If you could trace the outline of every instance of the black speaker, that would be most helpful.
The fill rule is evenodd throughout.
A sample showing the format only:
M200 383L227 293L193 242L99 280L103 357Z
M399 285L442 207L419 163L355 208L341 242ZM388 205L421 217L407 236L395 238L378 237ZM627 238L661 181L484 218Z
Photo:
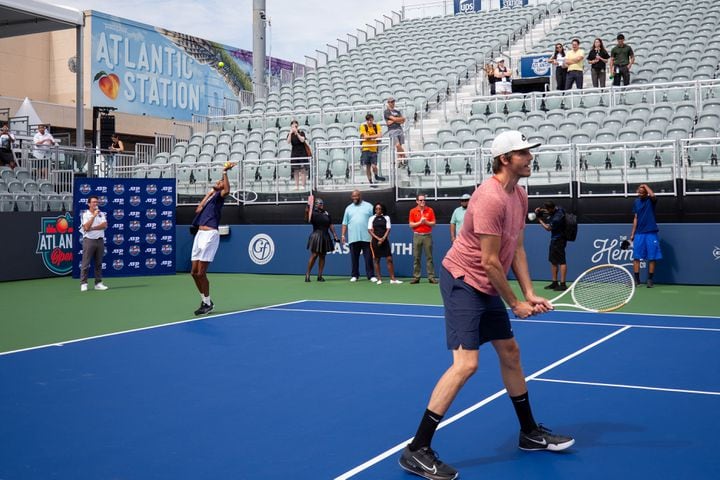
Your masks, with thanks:
M112 142L111 137L115 130L115 117L112 115L100 115L100 149L107 149L111 146Z

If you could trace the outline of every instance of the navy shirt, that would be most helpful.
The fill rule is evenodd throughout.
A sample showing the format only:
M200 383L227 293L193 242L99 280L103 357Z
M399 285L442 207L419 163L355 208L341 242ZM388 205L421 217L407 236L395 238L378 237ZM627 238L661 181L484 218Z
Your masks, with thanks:
M219 225L221 216L221 212L225 199L222 195L222 191L216 191L210 198L205 205L202 211L198 214L197 221L193 223L199 226L204 226L217 229Z
M560 238L564 237L565 225L565 212L563 208L557 207L554 212L549 221L549 224L551 228L551 239Z
M636 233L642 233L640 234L658 232L659 229L656 223L655 214L655 207L657 202L656 198L647 197L643 199L639 198L635 200L633 207L633 211L637 216L637 224Z

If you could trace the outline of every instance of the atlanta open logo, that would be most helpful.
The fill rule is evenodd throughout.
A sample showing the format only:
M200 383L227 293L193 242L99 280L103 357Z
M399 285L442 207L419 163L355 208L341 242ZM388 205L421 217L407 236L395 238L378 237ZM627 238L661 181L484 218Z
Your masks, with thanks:
M125 189L124 185L122 184L115 184L113 187L113 192L117 195L121 195L124 193Z
M161 201L164 206L170 206L173 202L173 197L170 195L163 195Z
M81 184L79 188L81 194L86 195L91 192L91 186L88 184Z
M131 231L138 231L141 227L141 223L138 221L133 220L135 221L129 221L129 227Z
M116 220L120 220L124 218L125 214L124 210L122 209L114 209L113 212L113 218Z
M140 247L136 245L132 245L128 250L129 254L132 256L137 256L140 252Z
M69 212L64 215L53 217L45 217L41 218L40 229L38 233L38 241L36 250L36 254L41 255L45 267L53 273L57 275L66 275L71 272L73 255L72 248L73 219Z
M274 255L275 246L271 237L265 234L256 234L250 241L248 247L248 253L251 260L258 265L264 265L271 261Z
M112 264L114 269L116 270L120 270L124 267L124 263L122 259L115 259Z
M153 244L156 242L157 238L156 234L152 233L147 233L145 239L147 244Z
M138 206L141 202L140 196L136 195L134 195L130 197L129 201L130 205L134 206Z
M550 65L546 58L533 58L531 69L536 75L541 76L547 75L550 70Z
M170 220L164 219L166 220L162 220L161 225L163 230L168 230L172 229L173 225L173 222Z
M123 234L114 234L113 237L113 243L117 245L121 245L124 241L124 237Z
M156 267L157 263L155 258L150 257L145 260L145 264L146 268L150 269L154 269Z
M173 249L172 245L167 244L163 244L161 248L161 252L165 255L169 255L172 253Z
M146 216L148 219L152 219L156 218L157 214L157 210L153 208L151 208L146 210Z
M146 186L146 192L151 195L154 195L156 192L157 194L157 185L155 184L150 184Z

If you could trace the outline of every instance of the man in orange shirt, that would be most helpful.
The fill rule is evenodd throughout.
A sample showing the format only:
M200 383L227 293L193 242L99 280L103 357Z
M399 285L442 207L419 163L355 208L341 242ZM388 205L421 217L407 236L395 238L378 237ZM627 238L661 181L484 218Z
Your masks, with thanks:
M416 202L418 206L412 209L409 214L409 224L414 233L413 238L413 278L409 284L415 284L419 283L421 274L421 257L424 251L426 259L426 268L429 282L436 285L438 281L435 275L432 253L433 246L432 237L432 228L436 225L436 220L434 212L432 208L426 205L426 198L424 194L418 194L416 197Z

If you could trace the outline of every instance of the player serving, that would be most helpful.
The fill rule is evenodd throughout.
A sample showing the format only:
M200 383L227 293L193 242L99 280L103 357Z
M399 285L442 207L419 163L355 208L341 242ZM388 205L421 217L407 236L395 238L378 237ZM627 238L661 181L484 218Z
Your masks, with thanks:
M237 163L225 162L223 170L222 179L215 183L212 188L204 197L197 207L195 217L191 225L197 228L192 248L191 259L191 274L202 299L200 307L194 311L195 315L204 315L209 313L213 310L214 306L210 296L210 286L207 274L207 269L213 260L219 244L219 234L218 229L221 217L221 213L225 198L231 192L227 172L234 167Z
M434 389L413 441L403 451L398 463L406 470L431 480L451 480L458 477L458 470L440 461L431 447L431 440L440 422L463 385L477 371L480 345L490 341L499 357L502 378L520 423L519 448L532 451L541 450L560 451L574 445L574 438L554 434L534 420L520 358L520 350L513 333L504 300L518 318L523 318L551 310L552 306L548 300L535 294L529 273L523 238L528 199L526 191L518 185L520 179L531 175L532 149L540 144L529 144L520 131L509 131L498 134L491 146L494 175L480 186L471 197L460 233L442 263L440 286L444 304L447 344L453 355L453 363L440 379ZM524 300L518 299L506 278L511 267L524 294Z

